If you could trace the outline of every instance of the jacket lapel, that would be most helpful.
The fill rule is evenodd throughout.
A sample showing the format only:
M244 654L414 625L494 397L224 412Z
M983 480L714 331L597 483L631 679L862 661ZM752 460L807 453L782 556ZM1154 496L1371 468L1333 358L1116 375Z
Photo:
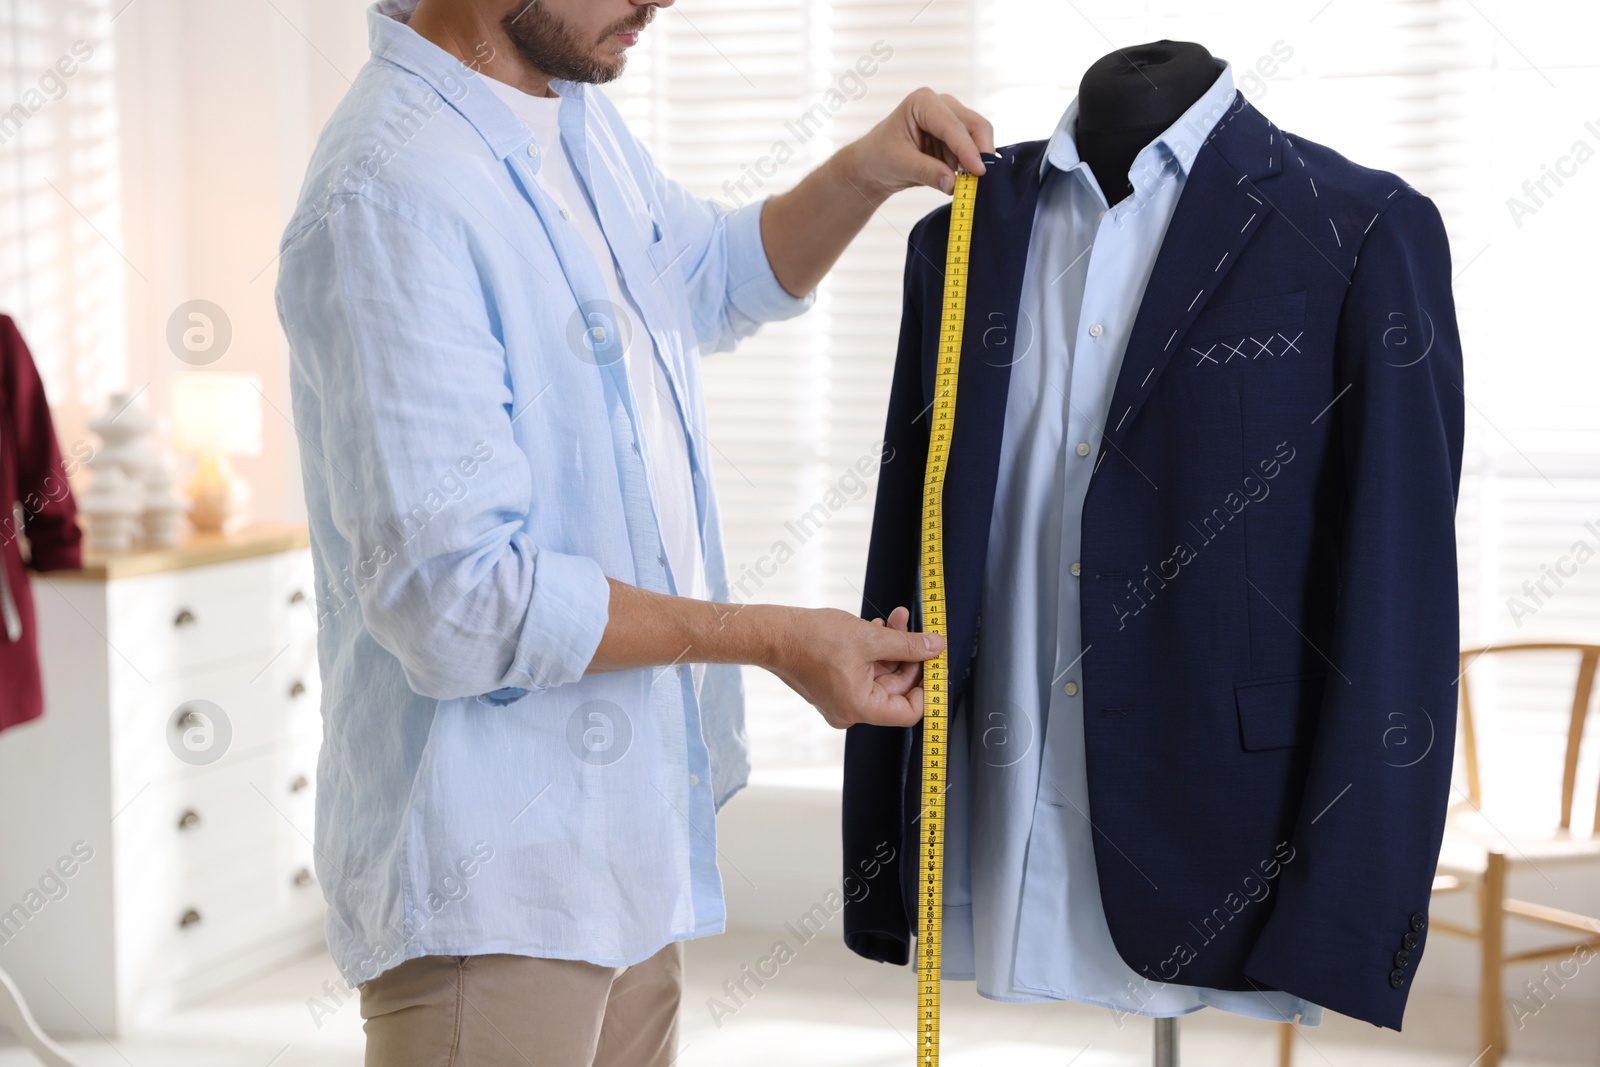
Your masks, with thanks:
M1018 334L1020 296L1039 187L1039 161L1047 141L1018 144L997 158L985 159L987 172L980 181L975 205L954 430L944 488L945 577L948 601L952 692L964 681L976 640L979 601L995 492L1010 372ZM924 397L933 398L938 339L936 335L924 344ZM946 245L933 250L941 273ZM931 277L932 286L942 291L942 277ZM931 407L919 417L931 421Z
M1147 397L1153 392L1177 347L1178 340L1210 300L1274 207L1255 184L1281 171L1284 135L1238 94L1198 152L1157 257L1130 336L1107 417L1101 456L1121 448Z

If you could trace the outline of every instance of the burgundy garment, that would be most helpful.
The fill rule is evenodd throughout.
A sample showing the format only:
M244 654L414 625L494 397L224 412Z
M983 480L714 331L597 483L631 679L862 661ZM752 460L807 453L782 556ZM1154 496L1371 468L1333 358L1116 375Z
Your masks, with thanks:
M43 696L28 567L41 571L81 568L81 535L76 522L76 509L55 435L43 387L32 357L12 319L0 314L0 547L6 581L22 627L19 640L8 640L4 618L0 614L0 730L34 719L43 712ZM24 562L20 534L26 533L31 559ZM21 530L15 518L19 504L22 517Z

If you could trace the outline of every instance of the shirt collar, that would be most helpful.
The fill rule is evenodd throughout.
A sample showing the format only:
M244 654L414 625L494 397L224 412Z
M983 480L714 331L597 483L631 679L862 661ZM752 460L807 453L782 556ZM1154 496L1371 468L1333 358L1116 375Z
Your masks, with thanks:
M373 56L406 70L423 81L455 109L479 132L499 159L528 144L531 130L485 85L479 75L453 55L419 35L404 22L416 8L418 0L377 0L368 10L369 44ZM582 107L585 85L553 78L550 85L558 94Z
M1186 176L1200 148L1236 95L1231 64L1225 60L1218 60L1220 71L1216 81L1175 122L1143 148L1135 158L1129 179L1137 186L1145 168L1160 165L1152 156L1163 152L1176 161L1180 173ZM1055 129L1040 164L1041 180L1051 166L1067 172L1082 162L1075 143L1074 131L1080 100L1075 96Z

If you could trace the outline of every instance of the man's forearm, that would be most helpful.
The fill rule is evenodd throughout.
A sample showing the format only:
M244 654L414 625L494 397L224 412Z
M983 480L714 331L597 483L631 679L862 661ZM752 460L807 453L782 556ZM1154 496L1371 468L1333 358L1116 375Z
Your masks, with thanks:
M814 289L879 206L888 198L889 191L865 180L855 165L856 145L846 145L789 191L767 200L761 216L761 232L769 263L779 283L792 295L802 296Z
M654 593L610 578L609 618L602 639L588 668L589 672L618 671L678 663L731 663L764 666L772 663L780 624L777 615L787 609L766 605L734 605Z

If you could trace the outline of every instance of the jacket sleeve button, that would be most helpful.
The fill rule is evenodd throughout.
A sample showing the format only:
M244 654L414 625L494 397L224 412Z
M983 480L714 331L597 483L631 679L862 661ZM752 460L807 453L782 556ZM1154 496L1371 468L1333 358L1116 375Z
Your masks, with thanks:
M1420 932L1426 927L1426 918L1421 912L1413 914L1410 918L1411 931Z
M1405 949L1415 949L1419 943L1419 939L1416 933L1407 931L1402 938L1402 944Z
M1397 989L1401 988L1404 983L1405 972L1399 969L1390 971L1389 982L1392 988Z

